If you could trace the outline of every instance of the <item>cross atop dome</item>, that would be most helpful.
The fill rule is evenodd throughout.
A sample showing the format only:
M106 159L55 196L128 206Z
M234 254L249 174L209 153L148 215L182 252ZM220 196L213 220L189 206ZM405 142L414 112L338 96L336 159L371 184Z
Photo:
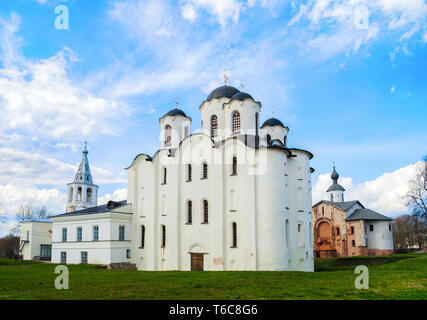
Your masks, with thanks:
M225 67L223 75L224 79L224 85L227 85L228 79L227 74L227 70Z

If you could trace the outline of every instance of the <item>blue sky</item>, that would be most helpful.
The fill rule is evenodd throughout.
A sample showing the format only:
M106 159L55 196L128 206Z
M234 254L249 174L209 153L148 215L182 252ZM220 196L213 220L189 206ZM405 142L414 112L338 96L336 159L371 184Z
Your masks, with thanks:
M414 166L427 152L427 71L427 3L423 0L321 0L317 1L261 0L117 0L101 1L79 0L0 0L0 109L3 115L0 121L0 209L11 218L21 203L29 201L35 206L46 205L52 213L59 213L65 206L65 184L72 181L85 139L89 144L89 158L95 183L100 184L100 201L125 196L126 168L139 152L154 154L158 147L158 119L174 106L175 97L179 98L180 106L193 120L192 131L200 128L199 106L212 89L222 84L222 72L227 67L231 84L239 88L242 80L246 91L262 103L262 122L273 114L290 127L289 145L314 152L313 202L322 197L334 160L350 197L357 197L380 212L393 216L405 211L403 195ZM55 29L55 7L66 5L69 12L69 30Z

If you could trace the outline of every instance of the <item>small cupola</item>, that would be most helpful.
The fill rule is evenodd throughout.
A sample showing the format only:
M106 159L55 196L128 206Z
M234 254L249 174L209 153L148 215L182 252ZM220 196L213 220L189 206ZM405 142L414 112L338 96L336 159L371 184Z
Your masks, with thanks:
M184 111L178 109L178 102L176 98L175 103L175 108L166 113L164 116L159 119L160 127L161 125L160 138L160 142L161 148L166 149L176 148L182 140L190 134L191 118L186 115Z
M279 120L273 117L264 122L261 128L261 137L264 141L267 146L272 145L274 141L276 143L280 142L280 145L287 146L287 139L289 128L286 126Z
M333 172L331 174L331 178L333 182L331 186L329 187L327 191L328 195L328 199L332 202L344 202L344 193L345 189L339 184L338 183L339 175L334 166L333 168Z

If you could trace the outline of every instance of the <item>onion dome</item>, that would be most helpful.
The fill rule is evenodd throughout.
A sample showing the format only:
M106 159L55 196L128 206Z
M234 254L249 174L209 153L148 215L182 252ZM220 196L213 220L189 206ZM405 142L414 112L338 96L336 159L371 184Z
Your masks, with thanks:
M233 100L234 99L238 99L236 100L242 101L247 98L249 98L253 100L254 100L252 96L250 94L243 92L239 92L234 95L233 95L231 99Z
M331 178L336 184L339 177L339 174L336 172L335 165L333 171L331 174Z
M272 118L269 119L265 121L261 127L262 128L266 126L272 126L270 127L276 126L280 126L284 128L285 128L285 127L281 121L277 119L272 117Z
M340 185L338 183L339 174L337 172L334 165L333 173L332 171L331 176L332 181L333 179L333 184L328 188L327 192L332 191L338 190L345 191L345 189Z
M208 96L206 100L208 101L215 98L220 99L218 98L226 97L230 99L235 95L240 92L239 90L231 86L225 85L222 86L217 88L211 92Z
M175 116L180 115L184 117L187 117L185 113L181 110L176 108L171 110L162 117L167 116L173 116L171 117Z

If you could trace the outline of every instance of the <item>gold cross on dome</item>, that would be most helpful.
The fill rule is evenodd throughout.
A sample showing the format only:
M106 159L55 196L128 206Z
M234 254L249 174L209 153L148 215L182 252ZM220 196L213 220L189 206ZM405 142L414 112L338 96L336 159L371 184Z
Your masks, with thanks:
M224 76L224 85L227 85L228 78L227 75L227 69L224 69L223 78Z

